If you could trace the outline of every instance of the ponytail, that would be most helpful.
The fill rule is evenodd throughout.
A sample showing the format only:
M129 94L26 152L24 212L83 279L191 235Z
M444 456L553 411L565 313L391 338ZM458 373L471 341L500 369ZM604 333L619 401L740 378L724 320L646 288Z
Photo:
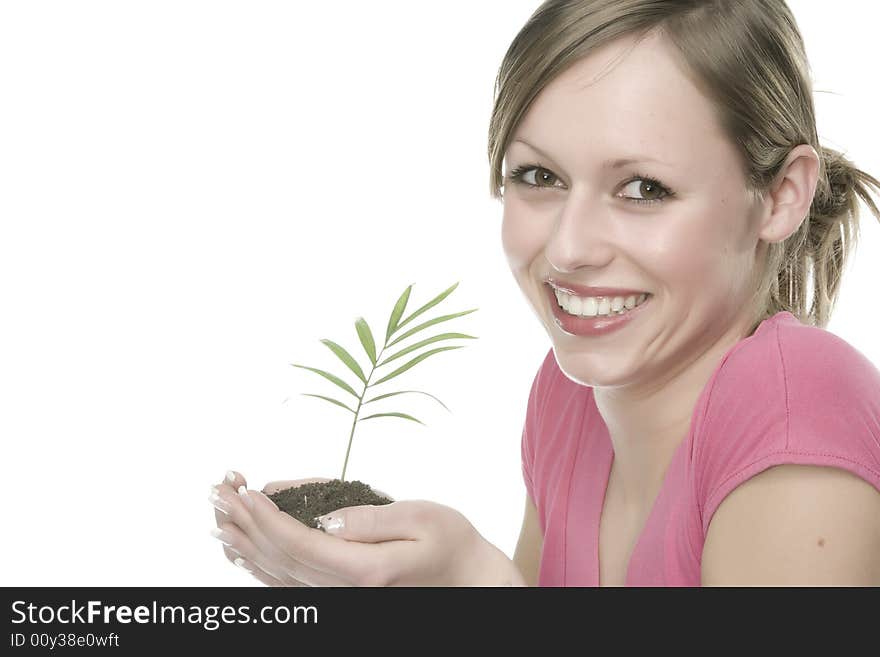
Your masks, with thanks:
M880 221L880 213L869 192L869 186L880 192L880 181L859 169L840 152L823 146L820 151L821 162L818 183L809 214L796 232L782 242L770 244L763 281L756 292L754 299L758 300L758 312L749 334L750 336L761 322L781 311L792 312L802 323L824 328L829 320L839 293L841 279L849 257L855 249L859 235L859 199L868 206L875 217Z

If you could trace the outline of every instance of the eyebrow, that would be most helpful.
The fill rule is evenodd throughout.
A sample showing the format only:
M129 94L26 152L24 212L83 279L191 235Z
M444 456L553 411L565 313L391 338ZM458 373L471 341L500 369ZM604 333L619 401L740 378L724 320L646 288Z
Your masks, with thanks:
M663 165L672 166L657 159L645 156L635 156L633 157L613 159L604 160L602 163L603 168L610 168L614 169L640 162L650 162ZM543 151L535 146L521 139L517 139L513 141L522 143L552 162L553 159Z

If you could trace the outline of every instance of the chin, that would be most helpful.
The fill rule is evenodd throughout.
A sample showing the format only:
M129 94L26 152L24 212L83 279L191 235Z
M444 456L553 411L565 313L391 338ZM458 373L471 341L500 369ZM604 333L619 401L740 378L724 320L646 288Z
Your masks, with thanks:
M554 342L554 351L557 356L558 365L567 378L578 385L603 388L613 388L629 384L634 380L635 364L615 357L597 353L581 353L574 351L569 351Z

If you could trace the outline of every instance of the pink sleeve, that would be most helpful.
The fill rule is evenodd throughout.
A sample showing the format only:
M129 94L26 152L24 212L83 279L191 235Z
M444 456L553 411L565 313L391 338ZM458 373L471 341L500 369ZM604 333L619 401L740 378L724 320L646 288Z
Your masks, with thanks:
M729 493L749 478L773 466L784 464L818 465L842 468L866 480L880 492L880 371L862 354L839 337L823 329L802 325L776 326L766 337L733 354L720 370L711 390L698 431L700 443L696 483L704 537L715 510Z
M535 458L535 446L538 438L537 433L540 414L544 408L551 370L555 364L555 356L552 348L550 348L533 380L528 398L526 414L522 435L521 446L522 471L525 484L529 497L537 507L533 477Z

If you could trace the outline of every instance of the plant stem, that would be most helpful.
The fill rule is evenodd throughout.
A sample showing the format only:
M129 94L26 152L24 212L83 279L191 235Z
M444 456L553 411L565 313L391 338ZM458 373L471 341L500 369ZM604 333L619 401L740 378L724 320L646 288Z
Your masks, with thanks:
M363 391L358 399L358 404L355 413L355 415L351 430L345 457L341 480L343 483L345 480L345 475L354 433L358 419L357 418L359 412L370 381L376 369L377 365L373 365ZM376 359L377 364L381 359L382 354L387 345L384 345Z

